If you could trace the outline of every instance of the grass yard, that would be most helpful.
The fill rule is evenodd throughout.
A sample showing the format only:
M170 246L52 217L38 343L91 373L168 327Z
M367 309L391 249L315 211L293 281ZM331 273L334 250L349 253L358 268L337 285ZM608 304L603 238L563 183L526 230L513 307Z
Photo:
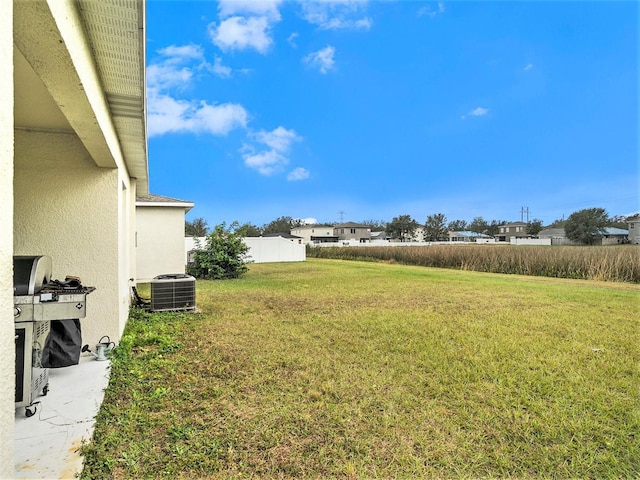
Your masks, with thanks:
M111 380L98 418L93 442L84 446L85 466L82 478L384 478L638 478L640 474L640 285L504 275L365 262L311 259L304 263L251 265L246 276L238 280L197 282L199 314L150 314L134 312L113 360Z

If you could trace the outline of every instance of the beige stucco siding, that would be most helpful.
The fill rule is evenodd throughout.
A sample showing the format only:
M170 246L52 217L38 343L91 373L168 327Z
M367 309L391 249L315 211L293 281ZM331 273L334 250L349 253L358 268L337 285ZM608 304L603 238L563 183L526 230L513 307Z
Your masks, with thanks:
M137 233L136 246L136 278L138 282L146 282L161 274L172 273L185 273L184 252L184 238L185 208L150 206L138 206L136 210L136 229Z
M118 342L128 316L131 279L135 278L135 201L138 187L145 193L148 189L144 100L144 3L132 0L102 0L98 2L71 0L8 1L4 3L0 24L0 63L4 72L0 77L0 187L0 272L5 288L0 289L0 478L13 478L13 440L15 405L15 355L12 277L13 255L47 254L53 258L53 278L62 279L68 275L79 276L84 285L97 287L87 300L87 315L82 321L83 343L94 344L103 334ZM138 178L132 178L131 169Z
M13 454L14 450L15 388L15 343L14 336L12 275L13 261L13 239L11 234L13 223L13 96L9 94L13 89L13 51L12 2L5 2L0 17L0 63L2 70L0 77L0 92L6 92L0 98L0 280L2 279L0 291L0 361L0 478L13 478L14 474Z
M127 210L119 205L122 197L122 180L117 169L98 168L92 161L82 143L75 135L17 131L15 139L15 168L14 191L15 207L14 230L14 251L16 255L48 254L53 258L53 278L63 279L67 275L79 276L85 285L97 287L87 300L87 317L82 321L83 343L94 344L103 334L118 339L126 320L126 277L121 281L118 274L123 268L119 253L126 242L118 240L122 228L121 213Z

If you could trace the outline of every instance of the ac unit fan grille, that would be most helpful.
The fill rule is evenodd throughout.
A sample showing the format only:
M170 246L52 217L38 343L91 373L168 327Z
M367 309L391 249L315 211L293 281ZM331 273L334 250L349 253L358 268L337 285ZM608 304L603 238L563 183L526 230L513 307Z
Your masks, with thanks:
M188 278L158 278L152 280L151 285L151 311L168 311L191 310L196 309L196 298L195 279L190 276L184 276Z

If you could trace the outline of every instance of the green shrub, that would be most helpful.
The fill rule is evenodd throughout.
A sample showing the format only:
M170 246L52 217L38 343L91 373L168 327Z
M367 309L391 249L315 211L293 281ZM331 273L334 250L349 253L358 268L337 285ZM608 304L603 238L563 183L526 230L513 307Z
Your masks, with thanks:
M243 241L242 236L234 231L235 223L229 228L223 223L216 226L212 232L207 236L205 247L197 250L193 253L193 261L187 265L187 273L199 279L214 279L237 278L244 274L248 269L244 262L244 256L249 248Z

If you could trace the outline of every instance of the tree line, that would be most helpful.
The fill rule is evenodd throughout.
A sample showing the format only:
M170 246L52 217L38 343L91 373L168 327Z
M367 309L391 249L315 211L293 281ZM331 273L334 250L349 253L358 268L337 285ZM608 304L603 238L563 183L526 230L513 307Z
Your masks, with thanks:
M187 272L197 278L212 279L236 278L248 271L244 259L248 249L242 238L289 232L297 227L305 225L302 221L282 216L260 228L250 224L241 224L234 222L228 226L224 223L215 226L210 233L206 219L197 218L191 222L185 221L185 236L205 237L205 242L194 250L192 260L187 266ZM421 225L409 215L402 215L393 218L392 222L367 221L360 223L375 231L384 231L393 238L403 241L412 241L418 228L422 228L424 240L429 241L448 240L448 231L470 231L492 236L498 234L501 226L509 222L494 220L487 222L481 217L476 217L469 223L463 220L455 220L448 223L445 214L439 213L427 216L425 223ZM574 212L565 220L553 222L552 226L564 229L567 237L574 241L585 244L592 244L603 235L608 227L626 227L623 217L609 217L605 209L599 208L592 208ZM535 237L542 229L542 221L538 219L527 222L526 235Z
M448 239L448 231L468 231L493 236L499 234L500 228L510 222L503 220L487 220L479 216L470 221L457 219L449 221L443 213L435 213L427 216L425 222L421 224L409 215L399 215L388 222L381 220L366 220L358 223L371 229L372 232L385 231L390 237L404 241L410 241L415 238L418 229L422 228L424 241L443 241ZM546 227L551 228L564 228L567 238L580 243L591 244L605 233L607 227L627 228L624 216L610 217L604 208L590 208L574 212L567 219L557 220ZM289 233L294 229L305 225L304 221L288 216L281 216L260 227L250 223L241 224L235 221L227 229L242 237L256 237L282 233ZM202 218L196 218L191 222L185 221L185 236L206 237L210 231L206 220ZM526 223L526 235L535 238L544 227L542 220L536 218ZM335 224L318 224L332 227Z

